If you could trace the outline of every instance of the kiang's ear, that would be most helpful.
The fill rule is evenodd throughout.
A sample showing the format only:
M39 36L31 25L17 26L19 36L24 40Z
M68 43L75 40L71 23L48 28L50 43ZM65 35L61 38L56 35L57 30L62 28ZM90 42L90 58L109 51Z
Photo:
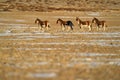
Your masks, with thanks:
M76 17L76 21L78 18L79 17Z

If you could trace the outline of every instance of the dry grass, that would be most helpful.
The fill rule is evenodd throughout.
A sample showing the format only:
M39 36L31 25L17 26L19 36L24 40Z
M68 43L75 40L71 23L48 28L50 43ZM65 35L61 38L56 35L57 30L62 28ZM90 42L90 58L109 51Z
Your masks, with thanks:
M120 39L119 34L113 34L115 33L119 33L120 30L119 25L120 27L119 20L120 20L118 12L113 11L111 12L99 12L100 14L99 16L95 16L97 17L102 20L106 20L109 26L108 27L106 31L102 30L98 31L94 27L93 31L89 32L87 27L85 28L79 29L75 20L75 17L78 16L83 20L87 20L85 19L91 20L94 16L95 15L89 15L87 14L91 12L69 12L65 11L47 12L23 12L19 11L21 12L4 12L0 13L1 24L0 25L0 35L4 34L4 36L0 36L0 80L27 80L25 79L34 80L97 80L95 79L102 80L111 80L109 79L115 80L119 80L120 78L119 76L120 72L119 73L120 67L120 63L116 62L114 64L114 61L119 61L120 55L119 44L120 46ZM62 32L60 26L56 24L56 21L59 17L65 20L72 20L75 25L74 30L74 31L67 32L67 31ZM34 19L35 21L36 17L40 18L43 20L49 20L51 24L51 28L48 31L42 32L39 30L36 24L34 24ZM102 40L107 42L103 45L99 45L103 42L98 42ZM103 56L91 55L91 53L94 54L98 54ZM11 32L7 34L6 30L11 30ZM94 45L91 45L93 40L96 40L95 41ZM10 34L17 34L15 35L8 35ZM85 33L89 33L91 34L83 34ZM52 37L56 37L57 38L52 38ZM44 77L46 74L46 78ZM23 24L21 25L18 24Z

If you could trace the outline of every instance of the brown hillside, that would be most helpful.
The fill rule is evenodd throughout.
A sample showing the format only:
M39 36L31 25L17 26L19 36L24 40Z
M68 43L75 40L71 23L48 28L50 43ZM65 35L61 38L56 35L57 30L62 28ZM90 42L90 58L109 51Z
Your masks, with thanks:
M91 11L102 10L120 10L120 0L3 0L5 1L0 1L0 9L5 11L12 10L28 11L47 11L60 10L64 10L73 11L71 10L78 11L89 11L93 10Z

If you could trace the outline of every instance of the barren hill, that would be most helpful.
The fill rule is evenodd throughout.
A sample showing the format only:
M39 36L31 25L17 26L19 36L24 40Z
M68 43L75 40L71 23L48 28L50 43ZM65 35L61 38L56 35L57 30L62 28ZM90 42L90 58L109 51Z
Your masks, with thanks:
M60 10L64 10L73 11L71 10L78 11L89 11L93 10L91 11L102 10L120 10L120 0L1 0L0 3L0 9L5 11L12 10L10 11L14 10L27 11L47 11Z

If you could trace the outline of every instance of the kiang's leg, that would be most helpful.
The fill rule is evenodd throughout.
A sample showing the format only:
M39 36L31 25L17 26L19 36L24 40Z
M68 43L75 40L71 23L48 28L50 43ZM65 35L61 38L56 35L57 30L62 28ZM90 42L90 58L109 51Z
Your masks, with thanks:
M50 27L50 23L48 23L46 27L47 29L47 31Z
M45 27L46 30L48 30L48 24L46 24Z
M81 30L81 24L78 24L78 25Z
M48 30L49 28L47 25L46 29Z
M69 26L71 27L71 30L73 30L73 26Z
M41 27L39 23L38 24L38 29Z
M106 24L104 22L104 26L103 27L105 32L106 28Z
M92 30L92 26L90 25L88 25L89 29L90 32Z
M97 31L98 31L100 26L99 27L99 23L96 27L97 27Z
M79 24L80 30L82 28L82 24Z
M63 24L60 24L61 28L62 32L63 30Z
M44 30L43 26L42 24L40 30Z
M66 30L65 29L65 25L62 25L62 31Z
M69 31L70 30L70 26L68 24L66 27L67 29L65 30Z

